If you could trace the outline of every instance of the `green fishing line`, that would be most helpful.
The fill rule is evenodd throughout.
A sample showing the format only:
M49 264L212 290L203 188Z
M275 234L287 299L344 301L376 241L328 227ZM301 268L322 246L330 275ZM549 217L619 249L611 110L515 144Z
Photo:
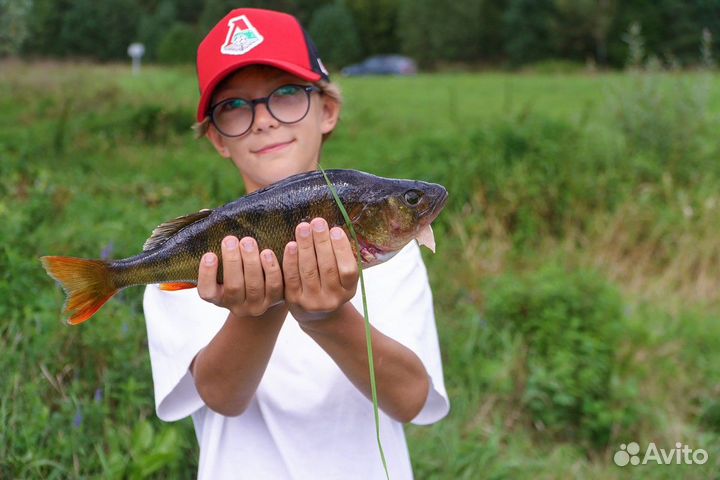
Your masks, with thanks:
M377 396L371 334L371 327L369 321L364 280L361 259L361 253L358 240L352 224L345 208L337 193L335 188L322 167L318 166L323 175L332 194L342 214L356 247L358 266L359 270L362 299L367 348L371 390L374 414L376 434L379 451L387 479L389 480L389 475L386 460L382 446L380 435L379 413Z

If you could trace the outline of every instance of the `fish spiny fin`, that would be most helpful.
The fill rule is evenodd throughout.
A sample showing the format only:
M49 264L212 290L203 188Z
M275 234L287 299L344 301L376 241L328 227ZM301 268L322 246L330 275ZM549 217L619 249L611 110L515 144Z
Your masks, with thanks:
M180 217L161 224L154 229L150 237L148 238L143 247L143 251L148 251L160 246L171 237L184 228L210 215L213 210L209 209L204 209L195 213Z

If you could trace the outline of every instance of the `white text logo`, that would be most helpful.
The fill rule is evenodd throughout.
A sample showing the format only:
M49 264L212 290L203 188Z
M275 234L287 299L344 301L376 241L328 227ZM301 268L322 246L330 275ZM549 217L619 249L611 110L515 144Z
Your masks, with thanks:
M692 449L688 445L684 445L680 442L676 443L674 448L668 450L660 448L653 442L649 443L644 453L640 456L640 445L634 441L627 444L621 444L619 450L613 455L613 460L616 465L623 467L629 464L634 466L654 463L659 465L672 464L697 464L701 465L706 463L708 459L708 454L706 450L702 449Z

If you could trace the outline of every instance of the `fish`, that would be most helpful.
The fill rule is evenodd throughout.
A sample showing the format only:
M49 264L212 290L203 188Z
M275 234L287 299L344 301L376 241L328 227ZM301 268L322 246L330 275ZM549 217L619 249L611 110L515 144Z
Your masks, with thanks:
M117 260L76 258L60 256L42 256L40 260L48 275L59 283L66 295L63 313L69 324L79 324L89 319L121 289L135 285L160 284L161 289L170 291L197 287L199 261L206 252L213 252L221 259L221 241L226 236L253 237L261 250L272 249L281 264L285 245L293 240L296 226L317 217L324 217L330 227L339 226L352 238L341 212L321 171L313 171L293 175L214 209L205 209L160 224L146 241L142 252L134 256ZM442 185L416 180L384 178L356 170L335 169L325 171L347 212L357 236L359 251L351 240L354 255L359 255L364 269L386 262L413 239L435 251L434 236L430 225L447 203L448 192ZM217 276L218 283L222 283L222 265L220 261Z

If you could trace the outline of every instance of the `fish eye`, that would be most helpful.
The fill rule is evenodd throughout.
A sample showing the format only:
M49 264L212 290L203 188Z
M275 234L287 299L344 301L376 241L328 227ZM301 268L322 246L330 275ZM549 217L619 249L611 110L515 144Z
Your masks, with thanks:
M404 193L404 199L407 204L411 206L416 206L419 202L422 196L422 192L415 190L409 190Z

